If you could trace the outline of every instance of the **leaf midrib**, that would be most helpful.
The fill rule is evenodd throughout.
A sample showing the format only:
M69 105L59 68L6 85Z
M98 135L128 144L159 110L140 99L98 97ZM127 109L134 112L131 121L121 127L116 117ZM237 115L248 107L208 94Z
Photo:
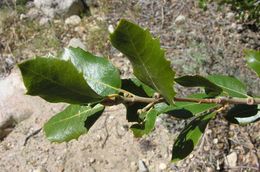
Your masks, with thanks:
M49 124L49 126L52 126L59 123L63 123L63 122L71 119L74 118L81 116L83 113L87 113L92 110L94 109L88 109L83 111L78 110L80 111L74 115L67 118L65 118L56 122L52 122L54 123Z
M88 97L87 95L83 94L80 93L82 92L79 92L76 90L68 88L61 84L60 83L48 78L49 77L46 77L43 75L34 71L29 69L30 68L26 68L28 70L36 75L37 75L49 81L62 87L65 88L65 89L73 92L83 96L87 96ZM21 68L25 68L26 67L23 67Z
M135 49L135 54L140 58L137 58L142 65L147 75L152 82L152 83L156 90L160 91L150 75L147 68L146 69L146 65L144 65L144 63L142 59L141 57L140 59L141 56L138 52L136 47L133 41L131 36L129 34L129 27L125 28L127 29L127 35L133 48ZM145 40L147 35L146 31L143 32L145 32Z
M235 90L233 90L220 84L216 83L215 84L230 91L232 91L238 94L242 95L246 97L247 97L249 96L245 94L237 91Z
M116 91L120 91L120 89L107 84L103 82L99 82L101 81L95 79L91 77L86 77L87 79L88 81L88 79L95 82L110 88L116 90Z
M88 76L84 76L86 75L83 76L87 78L88 81L88 79L95 82L110 88L116 90L116 91L120 91L120 89L112 86L105 83L101 82L100 81ZM73 57L74 55L75 60L77 57L75 55L70 53ZM84 72L83 66L82 68L81 66L81 70Z

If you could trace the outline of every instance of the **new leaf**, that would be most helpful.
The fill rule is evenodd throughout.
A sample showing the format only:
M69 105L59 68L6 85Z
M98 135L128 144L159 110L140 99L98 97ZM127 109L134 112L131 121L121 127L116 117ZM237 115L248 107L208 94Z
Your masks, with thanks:
M73 139L77 139L81 134L87 133L90 128L95 122L104 110L104 106L99 104L98 104L92 108L91 106L70 105L63 111L57 114L50 119L44 126L44 131L49 141L56 142L60 143L65 141L67 142Z
M158 113L156 110L152 109L151 109L147 112L145 112L141 115L145 116L145 121L143 123L139 124L134 124L131 126L131 130L133 131L135 137L141 137L146 134L149 134L154 128L154 127Z
M65 102L75 104L85 104L102 100L102 97L95 93L88 85L84 79L82 73L79 73L75 67L70 62L52 58L44 58L38 57L38 58L26 61L20 64L19 65L27 91L27 95L39 96L46 100L50 102Z
M166 99L168 103L172 104L175 93L173 89L174 79L175 72L171 69L170 62L164 58L164 51L160 48L160 44L158 39L154 39L148 30L143 29L137 25L130 22L126 20L121 20L119 24L114 33L110 36L113 46L115 47L129 58L133 66L134 74L138 79L154 89L162 95Z

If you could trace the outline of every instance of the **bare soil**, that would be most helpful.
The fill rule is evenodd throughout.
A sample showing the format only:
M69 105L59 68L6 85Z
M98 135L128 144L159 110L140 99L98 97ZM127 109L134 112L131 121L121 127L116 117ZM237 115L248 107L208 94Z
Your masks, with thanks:
M166 55L177 75L192 74L206 75L211 74L223 74L237 77L248 85L251 94L260 95L260 79L250 70L246 67L243 53L244 49L260 49L260 32L251 30L233 17L229 18L227 14L231 12L228 7L219 7L213 3L209 5L207 11L202 11L195 0L185 0L181 1L173 0L99 0L99 6L91 8L92 15L83 17L80 25L71 27L64 25L64 19L56 19L46 26L39 26L36 20L20 19L20 14L13 12L5 18L5 22L0 31L0 76L7 77L15 64L25 59L31 58L36 55L58 55L67 44L71 38L81 38L87 49L95 54L108 56L116 66L120 68L122 77L129 77L132 72L130 64L120 53L111 46L108 40L108 29L109 25L115 26L121 18L129 19L150 30L155 37L159 37L162 46L166 51ZM64 107L64 105L53 105L37 99L35 106L44 109L41 113L36 112L28 119L16 125L12 132L0 143L0 171L32 171L37 169L50 171L102 171L106 172L113 171L139 171L141 159L150 171L259 171L260 145L260 122L244 126L230 124L223 119L223 114L219 114L217 118L210 123L201 142L193 153L186 159L176 164L170 163L172 145L178 134L187 122L162 115L157 122L155 132L141 139L134 138L125 117L125 109L122 105L108 108L104 114L93 127L88 134L68 143L54 144L49 143L41 132L29 140L26 146L22 146L27 135L41 127L48 118L56 112ZM176 87L179 95L184 96L196 90ZM227 162L228 157L235 154L237 158L234 166ZM181 23L176 23L176 18L182 14L186 19Z

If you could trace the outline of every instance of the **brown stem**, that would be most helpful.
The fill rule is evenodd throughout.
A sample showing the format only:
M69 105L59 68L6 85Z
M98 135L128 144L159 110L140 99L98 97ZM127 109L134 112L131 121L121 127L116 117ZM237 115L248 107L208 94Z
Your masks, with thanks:
M242 104L255 105L260 104L260 98L255 98L251 97L247 98L242 98L224 97L214 98L206 99L188 98L179 98L175 97L174 100L177 102L194 102L208 104L238 104Z
M174 100L176 102L194 102L204 104L242 104L255 105L260 104L260 98L255 98L251 97L247 98L238 98L228 97L210 98L205 99L193 98L183 98L175 97ZM120 102L131 102L148 103L146 104L153 103L157 103L165 101L163 98L150 98L137 96L129 97L118 96L117 98L119 101Z

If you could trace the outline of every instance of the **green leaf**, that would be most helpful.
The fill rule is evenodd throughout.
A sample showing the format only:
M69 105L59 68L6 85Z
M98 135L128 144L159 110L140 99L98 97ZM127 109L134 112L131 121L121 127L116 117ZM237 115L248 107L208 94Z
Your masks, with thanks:
M154 94L155 92L156 91L147 85L143 83L139 80L136 78L131 78L131 81L137 86L142 88L146 94L147 96L152 97Z
M141 114L145 116L146 116L145 121L141 124L134 124L129 128L132 130L135 137L141 137L146 134L149 134L154 128L154 127L158 113L156 110L152 109L151 108L148 112L144 112L144 114Z
M41 97L46 100L50 102L65 102L75 104L83 104L101 101L102 97L95 93L88 85L84 79L82 74L78 72L76 68L70 62L52 58L44 58L38 57L38 58L26 61L20 64L19 65L23 78L23 80L27 89L27 94L35 96L36 95Z
M206 128L208 123L211 119L215 117L215 113L209 113L211 114L206 114L202 116L200 116L191 121L182 131L177 138L173 146L172 153L172 162L174 162L174 163L185 158L186 157L192 152L194 148L198 143L202 136Z
M184 76L177 78L175 78L175 81L179 84L185 87L204 87L205 89L206 94L211 97L214 97L220 95L222 92L223 91L222 88L211 82L207 79L201 76L197 75L190 76L186 75L188 76Z
M239 105L236 105L232 108L230 109L225 117L229 122L237 124L246 124L255 122L260 120L260 105L252 105L243 104Z
M164 58L164 51L160 48L160 44L158 39L154 39L148 30L143 29L137 25L130 22L126 20L121 20L119 24L114 33L110 36L113 46L127 56L133 65L134 75L141 81L154 89L158 92L166 99L168 103L173 104L173 100L175 93L173 89L174 79L175 72L171 69L170 62Z
M209 80L213 83L222 88L224 92L225 93L232 97L239 97L243 98L248 97L247 94L247 90L245 84L240 81L237 79L233 77L226 76L220 75L211 75L206 78Z
M121 88L121 81L119 71L111 64L109 60L104 58L95 56L90 53L83 50L79 48L75 48L69 47L71 48L66 48L62 57L64 59L70 59L77 69L83 73L85 79L91 88L97 93L102 96L107 96L112 94L116 94L118 93L120 88Z
M192 102L176 102L175 105L168 105L165 103L160 103L155 105L155 110L157 110L159 114L164 113L177 118L186 119L190 118L194 116L197 116L206 111L214 108L218 106L215 104L203 104ZM187 97L191 98L203 98L207 97L207 95L203 93L198 93L200 94L194 94Z
M258 77L260 77L260 51L254 50L246 50L245 53L245 57L247 61L247 65L257 73Z
M68 106L65 110L57 114L50 119L44 126L44 131L48 139L52 142L56 142L60 143L65 141L67 142L73 139L77 139L81 134L87 133L90 128L100 116L104 110L104 106L100 104L95 105L94 107L88 106L72 105Z

